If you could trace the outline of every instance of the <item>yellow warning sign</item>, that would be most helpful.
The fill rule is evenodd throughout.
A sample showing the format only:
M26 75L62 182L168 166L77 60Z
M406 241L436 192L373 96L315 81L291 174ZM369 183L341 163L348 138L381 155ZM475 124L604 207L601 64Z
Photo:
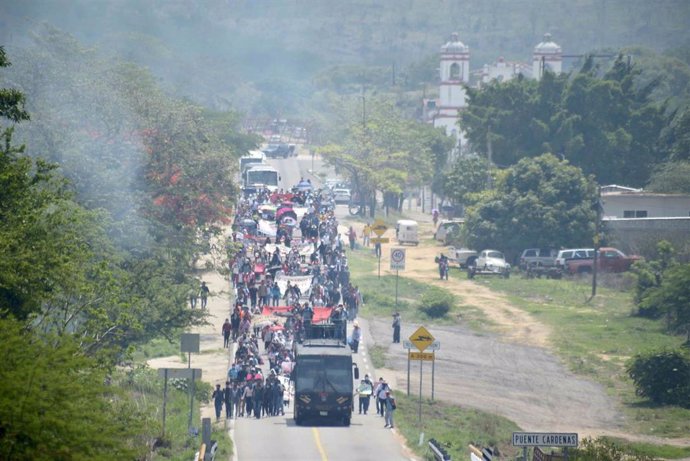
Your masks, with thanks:
M371 228L374 233L378 236L380 237L385 233L388 228L383 220L379 219L376 219L372 225Z
M417 347L420 352L423 352L427 348L434 342L435 338L431 334L424 326L420 326L408 339Z
M434 353L418 352L410 352L410 359L413 360L430 361L434 361Z

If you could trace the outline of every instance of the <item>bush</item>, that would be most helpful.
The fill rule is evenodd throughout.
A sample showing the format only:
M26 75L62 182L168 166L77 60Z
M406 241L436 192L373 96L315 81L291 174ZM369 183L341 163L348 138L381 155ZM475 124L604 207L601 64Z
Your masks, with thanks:
M590 439L592 438L586 438L580 442L580 447L570 450L570 459L574 461L654 461L657 459L644 454L637 454L620 446L614 442L604 438Z
M424 314L431 318L439 318L445 316L451 309L455 303L455 300L452 294L445 290L435 287L431 287L426 290L422 296L420 303L418 307Z
M639 354L630 360L626 368L629 375L635 384L637 395L646 397L655 403L667 405L678 405L690 409L690 360L682 352L666 350L665 351Z

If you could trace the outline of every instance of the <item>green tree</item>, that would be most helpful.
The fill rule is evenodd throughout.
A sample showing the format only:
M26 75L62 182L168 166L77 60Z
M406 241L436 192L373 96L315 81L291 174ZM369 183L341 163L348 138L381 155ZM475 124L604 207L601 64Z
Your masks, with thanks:
M108 92L99 95L85 91L76 100L88 100L86 94L101 98L100 110L86 111L82 120L97 131L86 134L76 108L66 109L60 124L45 118L51 111L51 101L39 98L36 125L23 132L31 140L37 138L31 145L49 150L47 139L58 139L53 157L62 162L62 172L69 173L76 183L70 183L56 174L55 165L24 155L24 148L11 145L12 128L5 130L0 155L1 206L0 243L4 256L0 264L0 304L5 312L21 319L30 319L38 332L78 335L82 350L110 365L121 359L128 346L162 335L169 337L178 329L201 321L201 315L186 308L186 293L197 283L189 278L189 264L196 227L221 219L200 208L195 210L202 217L186 228L177 222L163 222L149 219L140 212L146 203L146 181L130 164L145 158L136 154L130 133L137 133L135 121L120 119L121 110L106 98ZM13 90L3 90L4 114L16 121L29 118L22 106L24 95ZM87 52L84 56L79 47L59 34L47 33L52 43L79 63L86 59L94 70L98 67ZM143 100L155 94L154 88L147 87L134 77L141 76L130 67L120 68L118 84L144 89L146 94L133 94ZM76 76L66 68L59 67L54 57L45 61L47 75L60 68L68 82ZM50 97L65 96L63 90L53 92ZM42 83L30 90L41 94ZM83 201L90 210L79 205L74 199ZM154 239L152 229L159 235Z
M641 70L635 66L631 66L620 56L602 76L590 57L586 60L580 71L571 76L546 73L540 81L517 78L504 83L492 83L480 90L469 90L469 108L463 113L461 123L474 150L486 156L490 145L494 161L500 166L510 166L525 157L534 157L546 152L556 153L584 171L588 175L593 174L599 183L614 183L640 186L646 183L655 165L668 155L660 142L664 128L668 125L664 104L658 105L651 96L659 84L657 78L638 86Z
M339 171L345 172L353 182L360 197L367 197L373 213L375 206L375 191L381 191L387 199L387 205L395 207L401 205L398 199L405 189L418 186L431 180L434 167L444 163L450 144L440 131L404 118L391 101L380 97L368 105L371 109L364 121L355 115L352 107L348 113L346 107L342 116L346 127L333 135L343 140L342 143L327 145L317 149L324 159Z
M22 460L107 460L140 459L148 453L148 443L156 426L143 415L142 410L134 407L114 389L104 385L106 374L95 362L84 356L70 336L37 335L20 322L10 319L0 319L0 352L3 358L3 365L0 369L0 458Z
M640 309L652 310L666 315L668 330L687 334L687 343L690 344L690 264L677 264L664 271L662 280L659 286L649 288L642 294L639 304Z
M584 175L580 169L548 153L533 159L524 159L498 176L495 190L486 192L477 197L477 202L467 209L465 226L470 245L478 249L491 247L503 250L510 256L515 256L525 247L558 247L562 245L584 245L591 241L594 232L596 193L594 183Z
M651 192L664 193L679 193L690 194L690 161L677 161L667 162L660 165L655 169L645 189Z
M632 270L637 276L636 291L635 299L638 304L646 295L648 291L653 288L658 288L661 284L665 271L677 264L674 256L676 252L672 245L667 241L663 240L657 243L656 250L656 258L652 258L637 262L633 265ZM662 313L657 310L657 306L651 306L651 309L640 309L640 314L644 316L656 317Z
M443 176L443 194L457 204L467 204L468 194L476 194L490 187L492 171L492 167L486 159L482 157L473 155L469 156L462 156L456 159L451 166L450 170L446 171Z

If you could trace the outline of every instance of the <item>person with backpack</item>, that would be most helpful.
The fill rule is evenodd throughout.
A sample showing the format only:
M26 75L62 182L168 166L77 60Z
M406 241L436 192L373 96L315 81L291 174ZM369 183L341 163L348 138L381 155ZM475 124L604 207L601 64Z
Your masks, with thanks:
M385 427L392 429L394 428L394 416L393 418L394 413L397 408L395 397L394 397L389 388L386 392L386 398L384 403L385 413Z

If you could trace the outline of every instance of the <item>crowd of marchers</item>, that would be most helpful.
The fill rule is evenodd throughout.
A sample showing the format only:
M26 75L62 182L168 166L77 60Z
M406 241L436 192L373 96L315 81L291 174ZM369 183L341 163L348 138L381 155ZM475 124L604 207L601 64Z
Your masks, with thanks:
M233 226L232 240L237 251L230 263L231 283L235 296L231 315L224 323L221 331L225 347L234 349L232 364L228 370L225 388L218 384L213 394L216 416L219 420L225 407L225 418L252 417L258 418L283 415L291 399L290 374L295 363L294 346L308 336L312 323L327 322L334 325L333 334L336 338L345 339L356 354L363 335L356 319L363 300L359 289L351 283L344 238L349 239L349 233L340 234L334 212L335 205L328 195L310 191L293 194L271 193L264 189L242 198L238 205ZM386 427L393 427L392 416L395 404L388 386L382 379L374 385L366 376L358 388L360 413L367 414L370 398L376 399L377 414L386 415ZM353 321L353 328L347 337L347 320Z

